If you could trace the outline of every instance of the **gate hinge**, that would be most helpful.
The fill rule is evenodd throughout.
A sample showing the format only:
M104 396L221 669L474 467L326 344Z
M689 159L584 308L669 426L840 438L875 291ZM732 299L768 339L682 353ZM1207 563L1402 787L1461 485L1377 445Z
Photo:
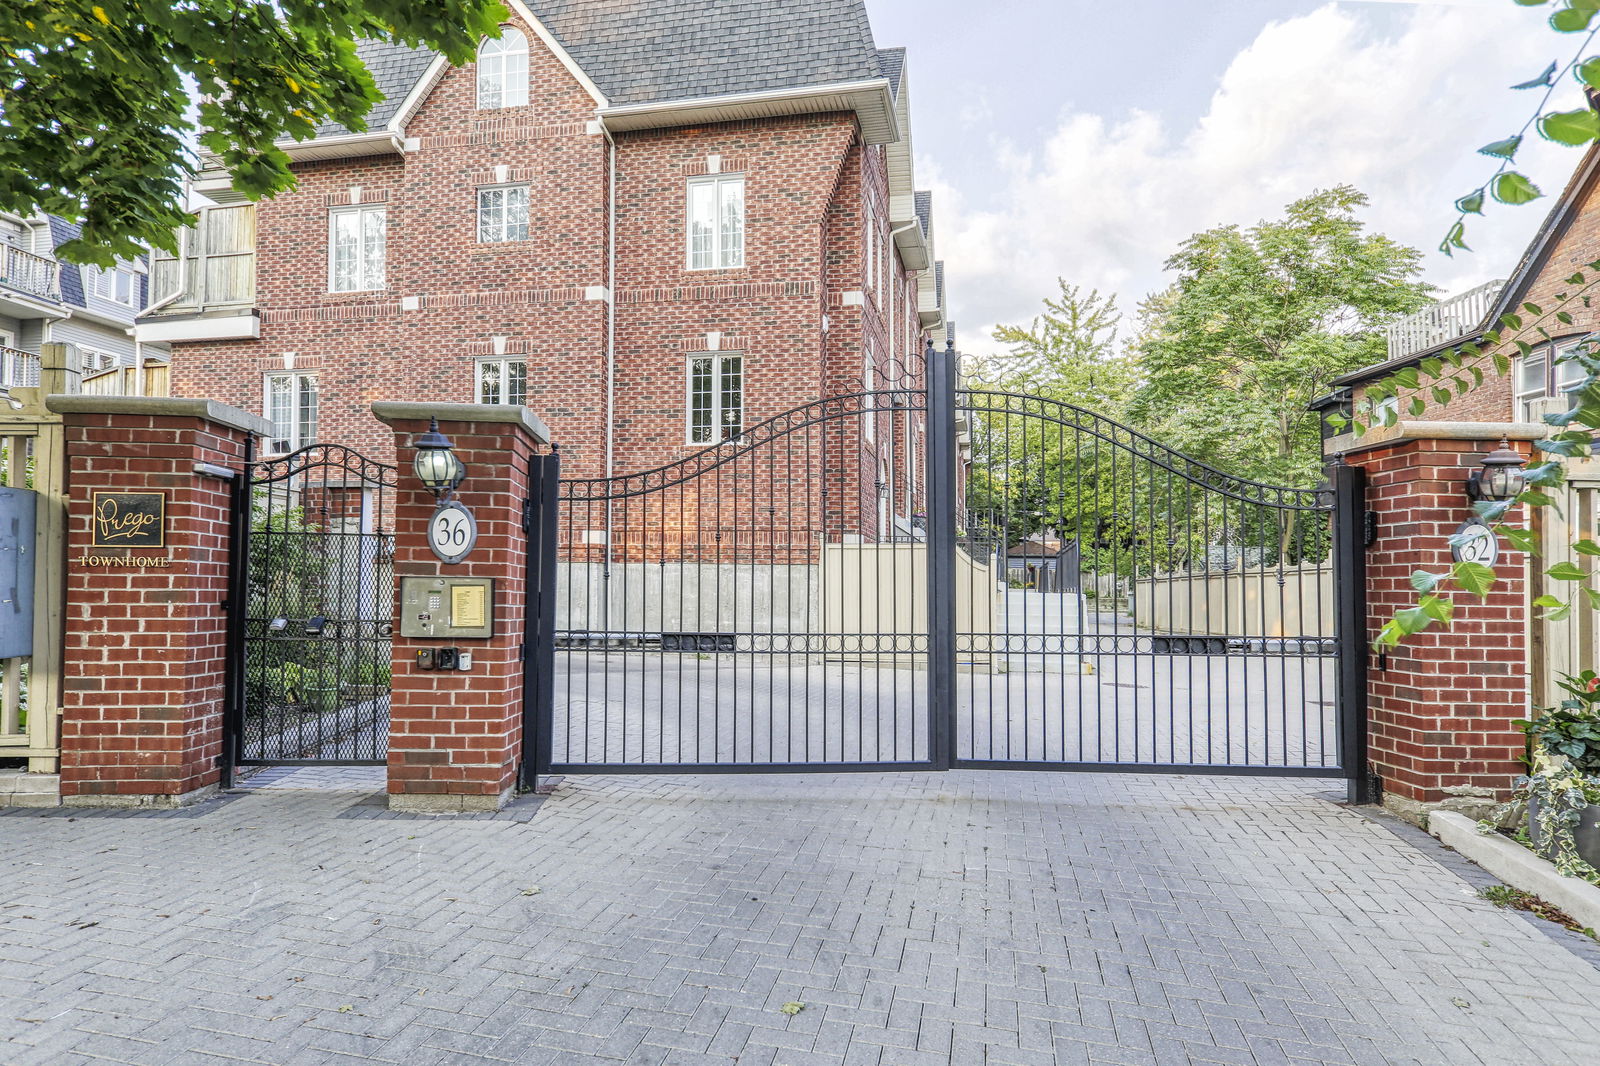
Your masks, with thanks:
M534 502L530 499L523 501L521 514L522 522L522 528L525 533L532 533L534 524Z
M1377 511L1368 510L1363 513L1363 546L1369 548L1377 542L1379 534L1379 516Z

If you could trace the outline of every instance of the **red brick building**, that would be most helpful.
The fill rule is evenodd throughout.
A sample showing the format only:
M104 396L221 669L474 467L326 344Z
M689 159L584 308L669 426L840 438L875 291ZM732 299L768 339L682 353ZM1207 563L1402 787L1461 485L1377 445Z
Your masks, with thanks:
M374 399L528 404L550 425L570 477L627 473L686 458L788 409L828 395L908 385L924 342L944 329L941 286L935 282L929 197L913 186L909 84L904 51L877 49L861 0L709 5L682 0L619 4L556 0L511 1L512 18L499 40L485 40L476 63L455 69L430 52L371 42L360 49L386 98L370 113L367 133L327 127L312 141L287 145L299 185L260 205L245 204L218 172L198 175L195 191L210 200L179 256L155 263L154 305L140 321L140 338L173 345L173 394L217 399L272 419L280 453L320 439L386 456L393 436L369 414ZM887 412L860 421L845 446L860 450L863 472L917 460L891 440L918 441L920 427ZM916 502L905 498L891 509L908 517Z

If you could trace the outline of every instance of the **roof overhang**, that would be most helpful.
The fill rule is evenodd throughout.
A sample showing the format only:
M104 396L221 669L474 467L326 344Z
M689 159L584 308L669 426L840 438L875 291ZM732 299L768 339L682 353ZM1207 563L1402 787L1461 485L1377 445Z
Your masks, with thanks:
M902 134L888 80L882 78L815 86L602 108L597 114L607 130L618 132L711 124L798 115L848 111L857 114L864 144L888 144L897 142Z
M1359 386L1406 368L1418 365L1424 360L1463 345L1479 343L1483 337L1482 330L1459 336L1417 352L1362 368L1335 378L1330 382L1334 386Z
M389 129L348 134L303 141L289 141L277 142L276 146L287 154L292 162L301 162L383 155L402 155L404 142L399 132Z
M897 224L894 236L896 246L905 269L912 271L925 271L932 265L931 251L918 223L914 218L910 223L904 224L904 228Z

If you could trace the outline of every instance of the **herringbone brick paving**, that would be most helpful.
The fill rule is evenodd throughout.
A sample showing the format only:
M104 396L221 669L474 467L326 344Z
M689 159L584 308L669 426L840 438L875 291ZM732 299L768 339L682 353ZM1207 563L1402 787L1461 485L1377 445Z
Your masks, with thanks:
M958 772L946 775L570 779L540 806L530 800L501 815L434 819L389 815L376 795L269 788L170 813L17 811L0 816L0 1060L7 1064L631 1063L736 1066L1041 1066L1045 1064L1585 1064L1600 1061L1600 971L1529 921L1481 902L1465 881L1389 830L1325 801L1327 784L1235 779Z

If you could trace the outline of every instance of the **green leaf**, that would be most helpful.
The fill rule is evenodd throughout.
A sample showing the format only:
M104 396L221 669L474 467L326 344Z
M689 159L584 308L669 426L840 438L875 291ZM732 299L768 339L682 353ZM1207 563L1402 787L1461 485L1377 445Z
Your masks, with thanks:
M1478 151L1482 154L1509 160L1515 157L1523 138L1520 134L1484 145Z
M1531 554L1537 554L1538 548L1538 535L1531 530L1520 527L1503 527L1499 530L1516 549Z
M1595 10L1579 7L1570 7L1553 13L1550 19L1551 26L1559 32L1568 33L1581 32L1587 29L1595 14Z
M1539 198L1544 194L1525 176L1515 171L1508 171L1496 176L1491 187L1495 199L1509 205L1518 205L1527 203Z
M1538 597L1531 602L1534 607L1551 608L1565 606L1563 601L1551 595L1546 594Z
M784 1004L779 1008L780 1012L789 1016L795 1016L805 1009L806 1003L792 1001Z
M1575 68L1574 75L1579 81L1593 88L1600 88L1600 56L1595 56L1586 59Z
M1410 577L1410 583L1413 588L1422 593L1430 593L1445 579L1446 575L1432 573L1424 570L1415 570Z
M1583 591L1585 596L1586 604L1590 609L1600 609L1600 590L1584 588Z
M1568 581L1577 581L1586 580L1590 575L1582 568L1571 562L1564 562L1551 567L1545 572L1547 576L1555 580Z
M1600 114L1587 108L1570 111L1547 113L1538 119L1538 129L1548 139L1568 146L1586 144L1600 138Z
M1496 581L1495 571L1491 567L1476 562L1464 561L1456 564L1452 575L1461 588L1481 599L1485 598Z
M1557 63L1552 61L1540 76L1510 87L1514 90L1521 90L1545 87L1552 84L1558 67Z
M1487 192L1484 188L1480 188L1456 200L1455 205L1458 211L1463 213L1482 214Z
M1450 599L1438 596L1429 595L1423 597L1419 600L1418 609L1431 619L1443 623L1448 623L1452 617L1454 604Z
M1600 556L1600 545L1589 539L1580 539L1571 544L1571 549L1579 554L1589 556Z

